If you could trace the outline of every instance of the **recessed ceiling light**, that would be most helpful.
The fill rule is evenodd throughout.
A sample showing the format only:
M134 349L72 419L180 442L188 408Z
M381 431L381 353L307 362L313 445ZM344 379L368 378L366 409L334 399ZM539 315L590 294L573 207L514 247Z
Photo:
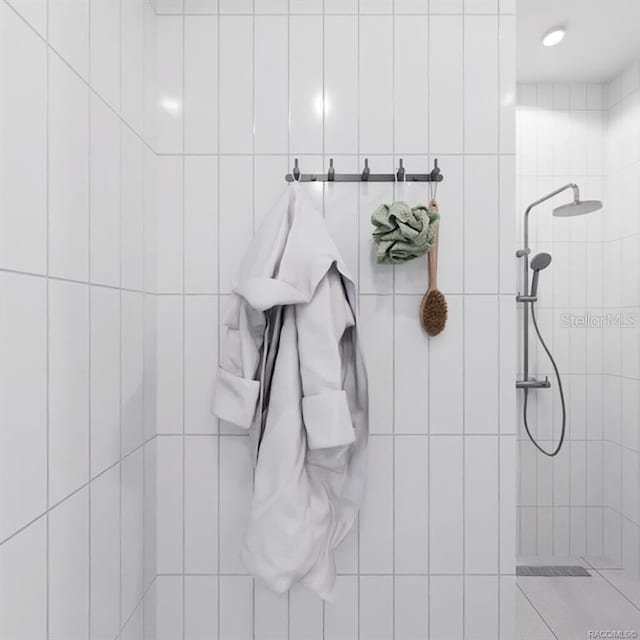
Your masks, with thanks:
M543 36L542 40L542 44L547 47L554 46L561 42L564 38L567 30L563 27L554 27Z

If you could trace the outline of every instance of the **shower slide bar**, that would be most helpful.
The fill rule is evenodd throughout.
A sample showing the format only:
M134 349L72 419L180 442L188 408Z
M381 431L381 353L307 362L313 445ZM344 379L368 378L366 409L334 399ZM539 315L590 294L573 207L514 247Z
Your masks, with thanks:
M286 181L291 182L400 182L440 182L445 179L440 170L437 159L434 160L434 168L430 173L422 174L406 173L402 159L399 160L399 167L396 173L382 174L370 173L368 159L364 159L364 168L361 173L351 174L341 174L335 172L333 159L330 159L328 173L324 174L304 174L300 172L298 159L296 158L294 162L294 167L293 172L285 176Z

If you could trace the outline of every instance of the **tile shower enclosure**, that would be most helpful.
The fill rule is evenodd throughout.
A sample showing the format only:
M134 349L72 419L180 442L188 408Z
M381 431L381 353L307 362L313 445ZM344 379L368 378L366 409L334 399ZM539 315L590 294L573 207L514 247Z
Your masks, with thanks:
M238 639L514 637L515 496L516 492L515 319L514 2L503 0L132 0L0 1L0 222L0 370L2 374L0 413L0 636L13 638ZM251 492L251 471L243 434L213 420L208 406L219 343L218 329L238 262L264 212L281 192L294 156L304 171L320 171L333 156L337 171L358 171L368 156L372 171L392 171L402 156L408 171L424 171L437 156L446 179L437 193L443 215L439 270L450 311L446 332L430 342L421 332L416 313L427 275L424 260L393 268L374 265L368 217L375 206L394 197L417 201L428 197L423 185L308 185L357 281L371 392L370 474L367 496L357 527L339 550L337 601L325 604L300 589L276 597L247 576L237 557Z
M636 60L604 83L519 84L517 109L519 213L538 196L569 181L578 181L585 198L603 199L604 211L583 218L551 219L550 205L532 215L533 251L552 251L553 261L549 272L542 275L539 318L558 360L569 397L568 443L553 462L534 453L523 430L519 437L520 453L518 511L518 548L521 555L605 557L608 565L620 566L636 577L640 574L640 449L638 439L638 393L640 382L638 310L640 303L638 287L633 285L640 270L639 256L640 96L640 66ZM559 397L537 393L530 414L539 435L548 440L559 433ZM538 349L536 371L552 376L546 356ZM568 327L571 318L591 317L591 326ZM623 324L606 321L620 314Z

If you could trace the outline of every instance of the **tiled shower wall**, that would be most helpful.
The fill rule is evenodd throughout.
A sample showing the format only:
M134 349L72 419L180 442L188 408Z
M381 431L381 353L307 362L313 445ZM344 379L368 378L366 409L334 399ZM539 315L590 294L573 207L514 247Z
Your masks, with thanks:
M154 324L153 305L147 294L155 271L144 257L153 235L148 233L152 211L148 205L153 164L147 127L153 54L154 15L149 4L143 0L0 1L0 637L7 640L86 639L139 640L143 635L143 597L155 577L154 521Z
M514 638L515 479L514 146L514 3L494 0L308 0L164 1L157 1L158 163L157 198L157 366L158 576L156 584L158 640L209 638L363 638ZM337 171L359 171L368 156L372 172L392 171L401 156L410 171L424 171L437 156L446 179L437 191L442 213L440 283L449 301L448 328L439 338L427 341L418 324L417 309L427 284L424 259L394 269L374 265L368 217L378 204L401 196L414 203L428 198L426 187L377 184L308 185L359 285L361 314L371 391L370 476L359 524L339 550L337 601L326 605L300 588L276 597L247 575L238 557L251 494L252 472L244 435L212 418L208 409L220 338L218 330L238 263L262 216L285 187L284 175L298 156L302 171L320 171L333 156Z
M551 265L541 273L536 309L541 331L558 364L567 400L567 441L558 456L550 459L537 452L525 433L522 420L522 396L518 406L519 443L518 550L521 555L557 556L580 555L601 556L603 540L603 331L599 328L582 328L576 323L588 314L598 320L603 311L603 222L613 209L605 194L606 170L605 152L607 119L605 86L601 84L539 84L518 85L517 130L518 238L522 238L522 221L527 205L568 182L577 182L583 198L605 200L604 210L583 217L554 219L551 214L553 206L570 201L571 191L535 208L530 215L530 236L532 255L544 250L552 255ZM552 383L551 390L530 391L528 415L532 431L547 450L554 448L560 433L561 405L552 368L530 325L530 375L541 377L548 375Z
M636 61L615 77L607 86L608 127L606 153L608 174L606 196L610 200L609 215L603 230L604 290L603 306L614 317L621 316L622 325L611 323L605 331L603 373L604 377L604 465L605 553L633 575L640 576L640 435L638 402L640 387L639 345L640 279L640 101L639 65Z
M568 401L568 441L560 455L551 462L536 452L521 428L518 513L520 554L526 555L600 555L639 576L640 531L639 527L640 491L638 428L639 355L640 237L640 112L639 65L635 62L606 84L543 84L519 86L517 115L519 219L528 203L568 181L576 181L582 188L583 198L604 200L604 210L579 219L551 219L551 204L532 214L532 252L547 251L553 254L552 266L541 274L539 313L541 324L563 375ZM558 395L536 391L530 411L532 425L549 449L558 436L560 408ZM545 355L538 349L533 358L533 372L552 375ZM566 317L585 318L586 325L567 327Z

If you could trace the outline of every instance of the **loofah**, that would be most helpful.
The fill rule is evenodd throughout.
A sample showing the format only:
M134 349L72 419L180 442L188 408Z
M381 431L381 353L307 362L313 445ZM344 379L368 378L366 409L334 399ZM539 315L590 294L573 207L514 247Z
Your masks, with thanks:
M423 327L427 334L431 336L436 336L443 330L447 319L447 303L444 295L438 290L430 290L422 301L420 311L420 316Z

